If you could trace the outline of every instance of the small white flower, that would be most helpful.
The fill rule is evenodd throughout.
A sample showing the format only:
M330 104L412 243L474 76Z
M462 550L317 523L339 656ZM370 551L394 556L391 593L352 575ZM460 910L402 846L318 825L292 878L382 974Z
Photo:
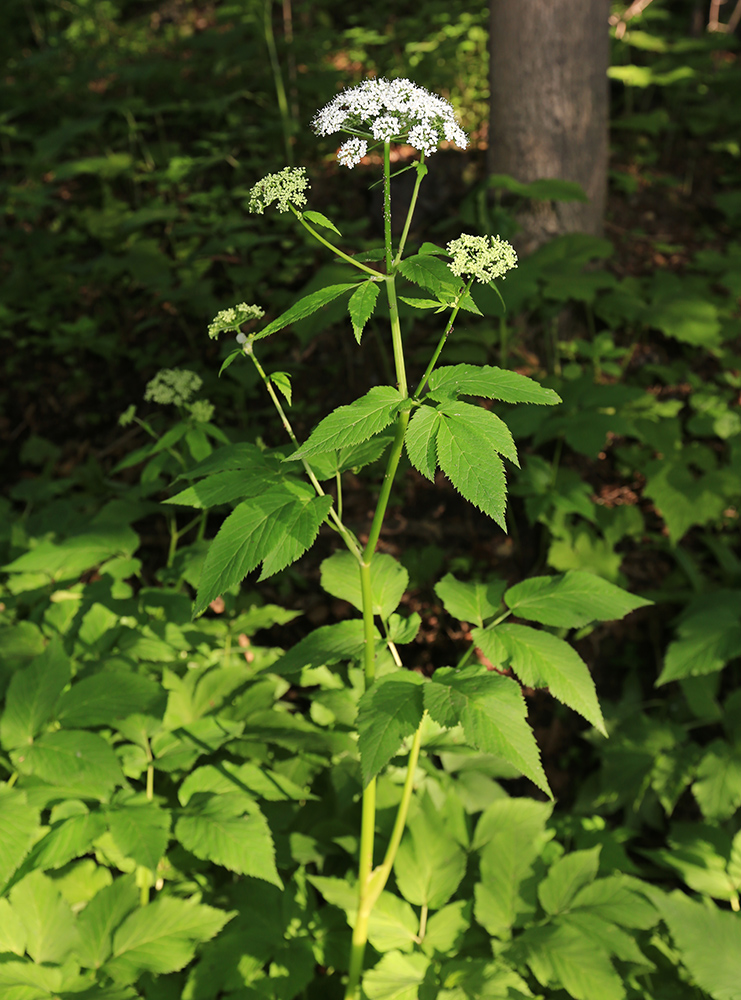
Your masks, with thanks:
M202 386L202 380L198 374L190 370L184 369L161 369L147 384L144 395L144 400L164 405L185 405Z
M299 209L308 203L304 193L310 186L304 167L287 167L279 172L266 175L250 190L249 211L258 214L263 214L265 208L275 202L279 211L284 212L289 211L291 205Z
M448 101L431 93L407 79L370 79L339 94L316 114L311 126L318 135L325 136L340 131L350 132L353 136L380 141L404 140L427 155L431 155L443 140L451 141L463 149L467 147L467 138L456 118L454 109ZM341 146L338 155L339 161L349 167L355 166L361 158L356 156L358 145L349 140Z
M509 270L517 267L517 255L513 247L508 242L497 237L464 234L459 238L447 243L447 251L453 259L448 265L453 274L461 277L466 276L475 277L479 282L488 283L494 279L502 276Z
M340 146L337 155L338 161L343 165L351 169L359 163L365 155L367 151L367 142L358 138L353 138L348 140Z
M208 326L208 335L214 340L222 331L239 331L240 326L248 321L261 319L264 315L264 311L258 306L241 303L233 307L220 311Z

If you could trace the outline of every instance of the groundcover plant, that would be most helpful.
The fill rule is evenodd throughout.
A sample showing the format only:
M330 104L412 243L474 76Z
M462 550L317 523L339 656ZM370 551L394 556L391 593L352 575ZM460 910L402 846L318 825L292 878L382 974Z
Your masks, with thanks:
M317 133L341 136L341 166L382 185L384 245L353 254L346 236L362 232L352 217L331 222L313 206L309 174L295 167L271 173L244 195L277 245L295 217L299 256L311 240L332 259L330 288L311 285L285 314L271 302L225 306L209 332L237 334L238 346L226 360L235 386L264 384L280 418L264 421L265 443L231 426L209 373L166 367L147 383L143 418L130 406L121 420L144 446L117 450L114 470L92 461L60 474L52 442L30 437L21 456L34 470L0 499L0 996L5 1000L523 1000L666 1000L739 998L741 839L736 816L741 797L741 699L733 687L739 649L739 565L729 541L738 480L737 415L728 402L739 385L735 355L718 353L712 375L698 362L690 407L636 384L614 383L627 346L609 332L552 346L550 389L505 368L517 342L490 318L499 282L510 305L530 294L533 310L576 293L598 320L654 325L693 350L733 321L721 297L706 329L687 306L715 295L707 278L678 290L659 275L620 285L604 275L587 287L575 278L604 241L570 235L521 262L468 213L470 234L449 228L444 247L420 241L413 215L427 161L441 142L466 142L449 104L405 81L372 80L337 97L313 119ZM506 524L504 463L510 464L520 523L543 541L541 558L505 562L509 579L488 575L492 563L439 550L425 567L432 605L413 607L425 551L396 548L382 522L407 487L480 508L471 521L484 549ZM328 326L347 303L347 348L389 326L392 364L387 380L299 436L312 386L296 387L276 360L303 325ZM659 677L666 698L646 696L654 664L633 636L661 621L651 608L628 624L602 625L648 603L620 589L625 540L641 539L645 564L676 554L678 570L649 596L679 608ZM645 470L645 492L661 506L603 508L573 458L596 459L610 432L619 471ZM529 720L538 726L545 710L551 732L568 725L568 749L550 749L543 769ZM419 657L433 612L456 638ZM312 581L321 586L319 628L295 610ZM606 690L600 707L581 652L589 645ZM543 771L574 780L556 809ZM731 288L732 253L703 259ZM426 356L403 347L440 320ZM470 364L497 346L502 368ZM677 360L659 376L672 386L684 374ZM262 252L253 270L267 275L276 258ZM392 154L409 172L399 183L391 177ZM317 541L300 570L291 564ZM276 225L259 217L276 205Z

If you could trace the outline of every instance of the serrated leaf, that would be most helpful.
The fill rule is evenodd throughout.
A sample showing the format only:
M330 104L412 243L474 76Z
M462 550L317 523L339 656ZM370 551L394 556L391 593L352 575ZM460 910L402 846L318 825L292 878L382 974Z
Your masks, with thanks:
M70 861L83 855L90 851L93 841L105 831L106 824L103 812L85 812L67 818L54 824L48 832L34 847L23 866L22 870L30 870L30 866L43 870L60 868Z
M7 898L0 898L0 954L9 953L23 956L26 950L27 936L26 929L14 912Z
M402 954L396 950L383 955L379 963L363 975L362 983L363 991L368 1000L418 1000L418 988L423 983L430 959L420 954Z
M283 657L270 667L271 672L281 675L295 673L307 667L317 667L357 658L362 654L365 642L362 620L357 619L326 626L320 626L290 649ZM380 640L380 635L376 631L376 635Z
M698 766L692 792L706 820L713 822L720 822L731 818L741 804L741 748L733 746L721 740L715 740L708 747Z
M373 614L381 616L385 621L398 606L409 582L408 571L395 559L386 553L375 553L372 558L370 567ZM321 586L327 593L350 603L359 610L363 609L359 565L357 560L350 552L338 552L321 562Z
M493 366L480 366L468 364L461 364L450 366L443 366L433 371L428 381L430 397L437 399L446 399L453 395L468 395L500 400L510 403L529 403L543 405L554 405L561 402L561 397L551 389L543 387L533 380L518 373L501 369Z
M39 827L39 811L28 804L25 793L19 789L9 788L5 785L0 791L0 865L0 889L6 884L23 860L30 848Z
M741 924L737 914L695 902L680 892L676 891L668 895L653 894L652 897L671 933L682 960L695 982L715 1000L741 1000Z
M416 637L419 631L421 624L421 619L418 613L414 612L408 618L404 618L397 614L392 614L388 621L388 639L392 642L399 644L411 643Z
M382 434L358 445L331 451L313 456L310 463L312 470L320 481L333 478L339 473L349 470L356 472L379 459L383 454L392 440L391 436Z
M566 642L547 632L520 625L506 623L489 630L476 628L473 632L474 641L495 665L510 665L521 681L528 687L548 687L553 696L579 713L602 733L607 736L592 677L587 666L575 650Z
M483 813L477 824L474 837L474 848L481 848L480 869L482 882L475 887L475 911L477 920L491 934L498 937L507 937L512 927L520 924L536 910L535 890L528 881L533 871L533 864L552 834L546 830L546 823L552 811L551 805L528 799L513 799L505 798L493 802Z
M330 496L317 497L312 489L297 483L292 489L276 487L261 495L242 502L225 521L210 546L203 568L193 612L195 617L202 613L214 599L242 580L262 562L261 580L295 561L312 545L332 503Z
M460 279L454 275L446 263L433 255L420 253L409 257L400 262L398 271L408 280L422 288L435 294L442 300L452 302L463 292L463 285ZM465 293L460 302L460 308L478 315L482 315L469 293Z
M508 607L520 617L548 625L565 628L578 628L593 622L619 619L640 607L651 605L651 601L636 596L589 572L572 570L559 577L547 576L528 578L505 592L504 599Z
M399 295L399 299L411 307L423 310L428 310L433 309L440 310L448 307L448 304L439 300L416 298Z
M407 952L412 950L416 942L419 923L418 917L408 902L389 892L383 891L373 908L368 925L368 941L381 954L396 949Z
M302 217L324 228L331 230L339 236L342 235L338 228L326 216L319 212L314 210L304 210L302 213Z
M267 821L256 805L249 803L242 794L223 793L219 795L207 795L198 792L189 802L188 812L177 821L174 833L183 845L197 857L223 866L236 873L262 879L283 888L275 866L275 849Z
M69 727L82 726L86 728L103 725L111 725L115 721L137 712L149 714L161 714L164 709L164 693L160 685L148 677L124 670L106 670L77 681L60 697L55 714L58 721Z
M14 673L10 680L5 700L5 707L0 723L0 741L6 750L30 744L51 716L54 704L70 678L70 663L60 640L54 639L39 657L24 669Z
M430 955L441 957L457 953L464 935L471 925L472 921L472 903L468 900L459 900L445 906L430 917L422 943L423 950Z
M264 328L251 336L253 340L259 340L272 334L315 313L321 308L358 286L356 282L327 286L301 298L282 314Z
M380 432L392 422L399 412L404 400L398 389L390 386L375 386L368 393L351 404L339 407L322 420L299 450L286 458L287 462L329 451L353 446L368 440Z
M453 574L448 573L436 584L434 590L448 612L460 620L483 626L484 620L493 616L497 613L501 605L502 594L506 585L504 581L494 580L486 582L475 581L469 582L459 581Z
M53 880L39 871L34 871L29 874L10 891L10 902L16 915L26 929L28 953L36 963L62 963L78 942L78 931L71 909L62 897Z
M152 803L128 804L108 811L107 816L111 834L116 845L125 857L131 858L139 865L154 871L165 852L169 838L170 824L170 812Z
M290 406L292 402L292 387L290 373L279 371L271 374L269 380L282 394Z
M515 681L472 665L459 670L444 667L436 671L431 682L424 686L424 704L433 720L448 728L461 724L467 742L474 748L504 759L533 781L543 791L550 796L550 791L540 760L539 751L531 730L526 721L527 708L519 686Z
M505 531L506 484L503 464L499 454L503 447L513 453L501 428L507 429L504 424L487 411L461 403L441 404L439 411L443 416L437 435L437 455L440 466L456 489L468 500L498 523ZM471 419L469 409L482 415Z
M348 302L348 308L356 340L360 343L364 327L374 312L379 292L379 286L377 281L370 279L358 286Z
M658 923L659 916L655 908L641 893L632 891L627 877L618 875L597 880L578 890L571 903L571 910L593 915L629 928L648 929Z
M406 900L416 906L424 906L437 911L446 904L458 887L465 873L467 860L465 852L450 833L441 825L440 817L428 794L422 797L417 810L409 819L394 862L394 871L399 891Z
M420 473L433 482L437 463L436 446L438 430L441 424L442 418L438 411L428 406L421 406L414 413L408 426L405 438L405 445L410 462Z
M13 757L19 770L24 774L31 774L52 785L78 788L80 797L106 798L117 784L123 784L124 778L117 758L110 746L97 734L81 730L64 730L45 734L23 751L14 751Z
M538 897L545 911L552 915L558 914L568 909L579 890L593 882L598 872L601 844L590 849L573 851L558 859L550 868L546 876L538 885Z
M78 924L80 932L80 943L77 949L78 958L88 968L99 970L111 953L113 933L126 917L140 905L140 895L133 875L117 877L109 886L100 889L78 917Z
M422 687L424 683L423 678L414 672L402 670L382 677L361 698L358 708L357 725L363 778L365 786L384 767L399 750L403 740L414 733L420 724L424 712Z
M187 805L191 797L198 792L209 792L214 794L242 792L250 799L254 796L270 801L303 801L316 799L307 788L298 784L285 775L275 771L248 761L240 765L228 760L223 760L217 765L209 764L198 768L187 776L180 786L178 796L181 805Z
M517 954L523 954L534 975L544 987L562 986L576 1000L624 1000L625 992L623 985L610 960L609 953L581 929L565 924L550 924L545 926L529 928L517 941Z
M721 670L729 660L741 655L741 624L738 607L734 608L724 601L722 595L718 595L717 607L705 608L697 613L687 615L678 627L678 638L669 644L666 652L663 669L656 683L659 686L674 680L710 674Z
M132 983L145 971L161 974L179 971L193 958L196 945L215 936L234 914L225 912L206 905L169 896L160 896L148 905L137 910L129 915L114 934L112 956L102 968L118 983Z

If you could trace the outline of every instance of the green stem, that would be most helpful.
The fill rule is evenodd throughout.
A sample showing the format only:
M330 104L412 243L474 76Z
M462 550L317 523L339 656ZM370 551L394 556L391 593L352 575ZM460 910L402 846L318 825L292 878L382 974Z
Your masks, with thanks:
M379 272L359 261L338 248L314 229L303 217L302 213L292 206L291 207L299 221L310 234L319 242L328 248L337 256L378 280L384 277Z
M393 253L391 231L391 196L390 183L391 179L390 170L390 143L387 139L384 143L384 165L383 188L383 209L384 231L385 254L387 274L392 274L394 269L393 262Z
M395 268L400 263L407 238L416 204L421 183L428 169L424 163L424 155L422 152L420 159L416 165L417 175L407 215L394 262Z
M264 371L254 353L252 341L248 340L243 349L245 354L251 358L265 386L278 413L285 430L297 450L300 446L296 436L270 380ZM346 528L334 507L330 508L329 515L347 547L357 559L361 559L360 547L350 531ZM309 464L305 459L300 459L307 476L319 497L326 495Z
M280 115L287 161L290 167L293 163L293 151L291 143L291 125L289 108L274 36L272 24L272 12L273 0L265 0L264 9L264 35L269 54Z
M457 298L455 302L447 325L443 333L424 374L421 379L414 393L415 398L419 396L420 392L424 389L425 385L435 366L446 343L460 309L460 303L464 297L469 291L474 278L470 278L465 288Z

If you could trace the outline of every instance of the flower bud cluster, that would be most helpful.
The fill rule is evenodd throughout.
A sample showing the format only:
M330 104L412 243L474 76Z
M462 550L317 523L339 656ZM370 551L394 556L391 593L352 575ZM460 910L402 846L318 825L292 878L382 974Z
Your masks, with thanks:
M238 331L242 324L252 320L260 320L264 315L264 311L258 306L241 303L233 307L220 311L208 326L208 336L214 339L222 332L227 331Z
M144 400L164 405L170 404L180 406L185 405L198 392L202 385L202 380L198 374L190 370L184 369L162 369L149 381L145 389Z
M405 142L427 155L431 155L443 139L465 149L468 141L449 102L406 79L370 79L339 94L317 113L312 122L313 129L319 135L325 136L340 131L350 132L356 137L345 142L340 148L337 159L344 165L353 168L367 151L366 139Z
M304 192L310 187L305 167L286 167L279 172L266 175L250 190L249 211L256 214L263 214L264 209L276 201L279 212L289 212L290 206L301 208L308 203Z
M459 239L448 242L447 251L453 259L448 265L453 274L462 277L473 277L480 282L487 283L498 277L502 276L509 270L517 267L517 255L510 243L498 237L463 234Z

